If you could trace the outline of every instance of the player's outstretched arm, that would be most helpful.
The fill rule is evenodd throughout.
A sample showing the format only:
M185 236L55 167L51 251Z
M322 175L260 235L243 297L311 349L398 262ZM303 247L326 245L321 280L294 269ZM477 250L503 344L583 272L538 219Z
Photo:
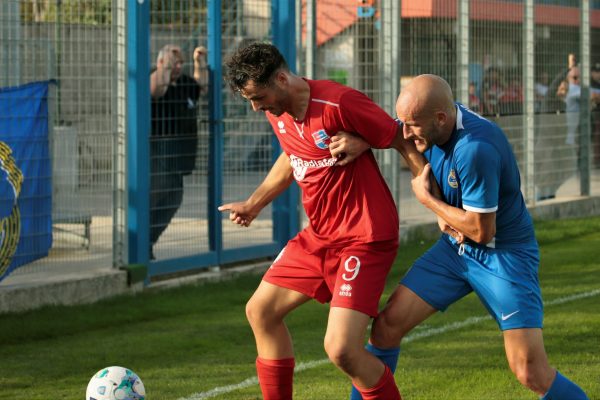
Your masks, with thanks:
M282 192L289 187L293 180L293 172L289 158L285 153L282 153L273 166L265 179L254 192L246 201L225 204L218 207L219 211L230 211L230 221L247 228L258 215L262 209L274 199Z

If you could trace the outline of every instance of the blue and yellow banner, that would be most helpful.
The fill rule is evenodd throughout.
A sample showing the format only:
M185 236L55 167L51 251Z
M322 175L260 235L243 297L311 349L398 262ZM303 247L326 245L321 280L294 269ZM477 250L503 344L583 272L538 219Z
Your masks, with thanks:
M47 255L52 243L52 188L48 133L48 114L47 99L49 81L31 83L16 87L0 88L0 281L14 269Z

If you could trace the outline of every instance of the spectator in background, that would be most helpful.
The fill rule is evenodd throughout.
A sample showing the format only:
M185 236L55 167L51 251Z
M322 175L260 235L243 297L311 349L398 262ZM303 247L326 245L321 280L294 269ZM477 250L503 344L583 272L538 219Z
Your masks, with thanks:
M150 258L154 259L153 247L169 224L182 203L183 197L183 177L190 174L194 170L198 140L197 129L198 101L201 95L207 93L208 73L206 66L206 48L198 47L194 50L193 57L194 69L192 78L183 72L184 59L181 48L175 45L167 44L158 52L156 69L152 71L150 78L151 104L151 132L150 147L151 169L150 204Z
M477 113L481 113L481 102L479 97L477 94L477 90L475 82L471 81L469 84L468 92L469 96L469 108L473 111Z
M567 120L567 133L565 141L565 144L570 145L574 145L576 141L579 125L580 101L581 93L580 78L580 70L578 66L572 65L567 74L566 79L561 82L556 92L557 97L561 99L565 102L565 108Z
M535 111L540 112L543 100L547 94L548 90L549 80L549 74L545 71L541 71L538 76L538 79L535 84Z
M535 148L536 172L535 182L536 186L536 200L555 199L556 192L561 185L576 172L576 162L577 156L575 146L569 143L568 134L569 129L577 129L576 125L568 128L567 117L572 122L576 120L573 115L567 116L565 98L568 90L568 78L574 85L578 85L579 73L574 55L569 53L567 68L557 74L549 85L545 96L541 104L540 113L538 117ZM578 126L578 107L577 109L577 124ZM576 89L572 86L571 90ZM575 103L570 105L574 107Z
M500 106L500 113L504 115L522 114L523 96L523 90L521 82L520 75L514 74L506 85L499 100Z
M496 116L500 114L499 101L503 94L504 90L504 85L500 75L500 71L494 67L489 67L483 79L483 115L487 115Z
M579 151L589 151L578 147L578 139L580 135L580 111L582 106L590 106L581 104L581 72L574 54L568 54L568 69L558 74L550 85L542 107L542 112L553 114L565 111L563 120L556 120L554 124L549 124L546 118L539 121L540 128L538 137L536 141L536 149L539 153L536 157L539 161L536 169L541 172L536 178L537 199L541 200L554 198L557 190L565 181L577 172L579 158ZM592 106L600 100L600 93L592 90L590 94ZM592 124L596 116L592 114ZM566 130L563 126L566 121Z

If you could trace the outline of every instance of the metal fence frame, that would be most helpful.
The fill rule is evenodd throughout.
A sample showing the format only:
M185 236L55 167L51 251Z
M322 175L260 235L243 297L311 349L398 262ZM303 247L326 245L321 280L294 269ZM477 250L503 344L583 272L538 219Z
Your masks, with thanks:
M223 249L222 214L216 209L223 201L222 191L223 183L223 98L221 34L221 0L208 0L208 66L210 74L209 109L209 178L208 219L209 251L192 256L158 261L149 260L147 249L149 245L148 230L149 211L148 206L149 191L148 180L143 178L149 176L148 164L149 100L149 51L147 38L149 34L150 6L149 2L129 0L127 9L128 83L127 105L128 125L127 143L128 161L127 172L128 190L127 225L129 249L127 263L148 265L148 278L162 275L275 255L299 229L298 210L298 189L293 187L280 196L273 204L273 242L231 249ZM273 14L271 29L273 42L282 50L287 60L295 60L295 8L292 1L272 0L271 5ZM278 145L273 138L273 149L279 149Z
M261 258L273 257L303 225L298 189L295 185L275 201L269 210L267 228L270 237L259 244L244 244L243 235L238 235L239 242L229 240L225 231L224 216L216 208L226 197L227 175L228 105L222 77L224 35L242 35L238 32L222 33L224 0L206 0L207 45L211 88L208 101L207 152L206 184L208 249L191 255L168 257L155 261L149 260L148 250L149 208L149 93L151 0L112 0L111 21L101 36L109 38L110 65L100 67L109 70L110 105L102 104L104 121L81 121L88 125L97 125L106 130L91 138L90 146L111 146L111 154L102 154L102 164L112 164L103 170L102 183L111 186L112 213L103 209L103 217L110 221L110 243L103 245L100 262L116 268L131 264L148 265L147 281L172 274ZM402 17L409 0L370 0L355 4L354 13L358 16L352 27L356 41L350 45L353 52L370 51L355 60L355 69L369 78L358 78L348 83L366 92L392 115L402 75L418 73L425 63L415 59L421 54L409 45L416 40L409 35L432 27L428 24L415 28L415 22ZM5 85L23 84L21 76L39 75L49 79L59 76L69 67L78 74L85 67L64 65L60 49L64 39L55 21L30 28L18 20L20 3L12 0L0 6L0 13L5 19L0 34L0 45L9 50L0 55L0 64L6 65L1 76ZM317 39L320 23L318 10L328 1L255 0L269 5L271 18L268 36L282 51L292 69L309 78L324 79L322 54ZM522 47L523 113L510 117L510 123L518 133L512 144L521 152L523 192L530 207L537 203L535 183L540 168L536 158L536 136L540 130L539 117L536 113L534 91L536 64L536 11L542 1L523 0L522 5ZM458 0L445 3L454 6L439 31L452 39L451 54L439 54L439 60L455 60L447 65L436 65L440 71L450 71L447 78L454 86L457 100L467 103L470 78L470 62L476 55L472 48L473 9L487 2L495 5L508 2L485 0ZM577 12L581 22L577 30L582 76L582 100L587 103L590 97L590 71L593 49L600 48L600 40L593 42L599 32L597 20L600 12L589 0L580 0ZM397 153L389 151L377 151L377 157L382 171L398 204L402 221L431 216L406 193L407 182ZM580 115L579 146L582 150L578 170L577 197L593 194L592 176L590 109L584 106ZM53 29L55 33L54 42L48 38L42 54L27 55L21 36L30 41ZM82 268L95 254L91 251L89 246L67 260L77 268ZM49 262L43 259L35 262L35 267L18 269L16 273L38 273L48 266L55 268L62 260ZM94 162L81 153L69 161L84 163L89 173L93 172ZM280 150L276 138L269 133L270 156L274 160ZM25 62L9 62L9 55L17 60L37 60L39 65L30 66ZM54 130L69 137L68 127L55 126ZM69 95L57 93L51 99L61 106L60 97ZM82 35L88 35L97 28L81 29ZM96 175L88 177L92 186L99 179ZM77 179L78 170L65 178ZM74 105L82 95L75 92ZM236 0L237 7L249 0ZM80 225L88 220L76 219Z

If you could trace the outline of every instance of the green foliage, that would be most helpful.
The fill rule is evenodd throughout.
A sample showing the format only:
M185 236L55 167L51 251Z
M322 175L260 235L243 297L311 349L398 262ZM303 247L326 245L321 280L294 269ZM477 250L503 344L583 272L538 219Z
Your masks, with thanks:
M69 24L104 25L110 25L112 21L112 6L123 0L41 0L36 2L32 1L22 2L20 6L22 22L43 22ZM185 25L197 26L200 22L206 18L206 1L192 0L150 0L150 22L154 25L167 25L171 27ZM224 1L224 9L230 9L231 5Z
M23 400L72 399L82 398L88 381L97 370L110 365L121 365L133 369L143 380L150 399L176 399L227 385L234 385L254 376L255 344L244 313L245 303L261 279L259 275L245 275L230 281L182 287L163 291L147 291L138 295L116 298L91 305L68 307L52 307L24 313L0 315L0 399ZM597 250L600 246L600 218L536 223L537 235L542 243L540 277L545 303L544 337L551 364L583 387L590 398L600 398L600 349L597 342L600 329L600 294L554 305L553 300L600 289L600 267ZM493 320L485 319L480 322L427 337L408 341L404 345L395 379L406 399L537 399L536 395L523 388L510 372L505 358L501 334ZM329 306L310 301L285 319L294 340L297 364L327 359L322 345ZM349 380L329 362L318 365L295 375L295 398L316 400L345 399L349 391ZM418 333L488 314L475 295L469 295L445 312L435 314L414 331ZM382 300L382 304L410 264L429 247L430 243L402 246ZM256 384L214 397L223 400L260 399L260 390Z
M71 24L104 25L110 25L112 20L112 4L113 0L67 0L53 1L45 0L47 1L27 2L22 2L21 7L21 17L23 22L47 22Z
M169 25L170 27L182 25L187 25L196 26L202 22L206 17L206 1L188 0L152 0L150 4L150 22L154 25ZM226 4L229 2L223 2Z
M327 79L329 79L345 85L347 85L348 79L348 75L349 75L347 70L338 68L331 68L333 69L328 69L327 74Z

